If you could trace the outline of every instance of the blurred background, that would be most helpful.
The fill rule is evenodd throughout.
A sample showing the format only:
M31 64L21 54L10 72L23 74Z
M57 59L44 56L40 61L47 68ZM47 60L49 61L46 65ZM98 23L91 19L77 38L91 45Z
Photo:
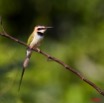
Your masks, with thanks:
M2 17L3 25L7 33L25 42L26 42L29 36L33 30L34 26L39 25L43 25L55 27L53 29L49 30L45 33L45 37L40 48L44 51L53 56L63 61L75 69L81 72L87 78L103 89L104 89L104 29L104 0L45 0L0 0L0 14ZM39 54L34 52L31 58L30 63L25 73L22 84L20 92L18 94L18 89L21 72L22 68L22 64L26 54L26 47L23 46L15 42L4 37L0 36L0 103L97 103L103 103L104 99L99 93L90 86L82 81L75 75L61 66L56 63L52 61L46 61L48 59Z

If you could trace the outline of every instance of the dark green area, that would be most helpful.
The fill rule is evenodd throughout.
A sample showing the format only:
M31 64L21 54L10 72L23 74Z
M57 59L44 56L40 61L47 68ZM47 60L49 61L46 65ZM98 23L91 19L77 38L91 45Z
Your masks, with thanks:
M2 17L3 25L7 33L21 40L26 42L35 25L42 25L53 26L54 28L46 32L45 38L40 48L42 50L63 61L72 67L76 69L85 75L88 79L92 81L100 87L104 89L104 80L103 82L104 74L104 1L102 0L43 0L0 0L0 14ZM47 58L45 58L41 55L34 52L31 58L30 63L25 73L20 91L18 95L18 88L22 66L23 61L25 57L26 51L26 47L23 46L15 42L4 37L0 36L0 103L94 103L93 98L99 98L102 100L98 103L103 103L104 100L102 96L90 86L82 81L76 76L72 73L59 65L51 61L47 61Z

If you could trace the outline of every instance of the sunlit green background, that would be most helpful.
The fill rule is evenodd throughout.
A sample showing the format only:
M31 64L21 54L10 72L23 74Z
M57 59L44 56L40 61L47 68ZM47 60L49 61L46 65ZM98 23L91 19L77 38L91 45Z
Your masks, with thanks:
M90 80L103 89L104 89L104 0L0 0L0 15L2 16L3 24L7 33L25 42L26 42L28 37L32 31L35 25L42 25L53 26L53 29L49 30L45 33L45 38L40 48L44 51L53 56L63 61L75 69L79 71L83 74ZM96 103L104 103L104 97L100 95L97 91L87 84L82 81L75 75L61 66L56 63L52 61L47 61L47 58L39 54L34 52L31 58L30 63L25 73L22 84L20 92L18 94L18 87L22 68L22 64L25 57L26 51L26 47L23 46L15 42L4 37L0 36L0 103L95 103L97 98L101 100Z

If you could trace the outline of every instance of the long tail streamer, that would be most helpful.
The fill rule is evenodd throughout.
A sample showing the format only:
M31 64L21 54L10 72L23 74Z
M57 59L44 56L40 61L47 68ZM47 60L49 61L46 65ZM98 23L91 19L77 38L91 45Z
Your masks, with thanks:
M27 51L27 55L26 58L23 63L23 67L21 77L20 79L18 91L20 91L20 89L22 81L26 67L28 66L29 62L32 52L32 51L28 49Z

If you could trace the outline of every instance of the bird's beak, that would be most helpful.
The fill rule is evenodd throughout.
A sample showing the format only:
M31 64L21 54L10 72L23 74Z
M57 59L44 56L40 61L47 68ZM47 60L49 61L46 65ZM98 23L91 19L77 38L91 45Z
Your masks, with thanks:
M44 27L47 29L54 28L52 27Z

